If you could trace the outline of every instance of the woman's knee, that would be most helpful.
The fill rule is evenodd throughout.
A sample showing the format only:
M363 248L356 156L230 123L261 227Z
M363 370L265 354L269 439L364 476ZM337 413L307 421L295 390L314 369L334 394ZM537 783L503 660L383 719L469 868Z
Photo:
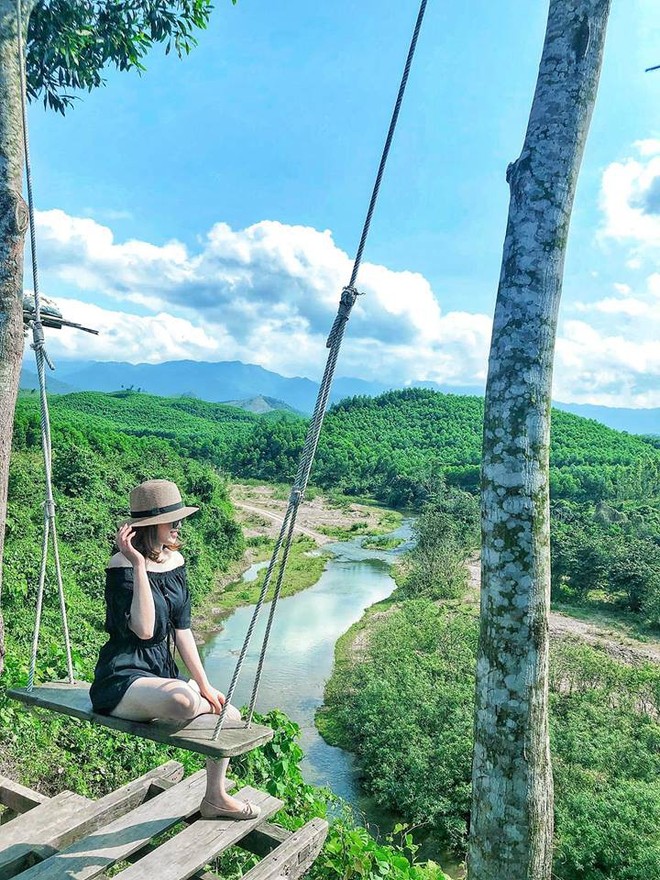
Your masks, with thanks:
M177 721L186 721L191 720L200 713L201 698L199 694L187 685L182 683L171 689L167 702L167 717Z
M240 711L236 707L231 704L229 704L226 711L225 718L230 721L236 721L240 720L241 716Z

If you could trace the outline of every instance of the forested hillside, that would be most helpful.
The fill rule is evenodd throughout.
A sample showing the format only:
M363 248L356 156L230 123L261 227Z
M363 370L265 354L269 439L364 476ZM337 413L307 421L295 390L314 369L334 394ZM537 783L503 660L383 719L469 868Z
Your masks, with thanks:
M356 753L366 791L404 822L419 823L426 854L437 857L449 847L460 857L464 856L469 818L476 652L479 628L478 595L469 585L465 560L479 544L479 507L475 496L441 485L416 522L417 543L397 575L398 587L392 597L370 608L365 617L337 645L335 670L327 686L319 727L329 741ZM556 793L555 875L560 880L647 880L660 875L660 669L646 662L622 663L604 651L555 634L551 627L551 743ZM629 501L615 506L561 502L556 505L552 554L553 596L588 610L607 607L625 620L634 617L660 629L660 521L658 510Z
M313 483L354 495L369 494L390 505L406 506L424 499L442 474L449 483L474 491L478 488L483 406L482 398L446 395L421 388L386 393L375 398L357 397L344 400L328 411L312 475ZM294 477L308 422L292 414L272 413L262 418L236 408L189 398L160 398L133 392L106 394L88 392L52 398L53 413L74 432L76 424L89 424L83 420L94 417L93 423L139 437L153 436L168 440L178 452L212 464L220 470L241 477L287 481ZM609 429L599 423L557 410L553 411L551 491L554 498L596 502L610 500L654 498L660 494L660 449L651 441ZM24 420L38 420L36 400L28 398L20 403Z

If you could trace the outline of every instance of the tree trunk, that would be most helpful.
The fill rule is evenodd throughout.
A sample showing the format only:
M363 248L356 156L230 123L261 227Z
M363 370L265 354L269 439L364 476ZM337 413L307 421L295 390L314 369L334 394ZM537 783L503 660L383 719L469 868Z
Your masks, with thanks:
M507 170L511 196L491 345L486 396L482 466L482 572L481 629L477 669L473 794L468 865L468 880L549 880L552 871L553 789L548 736L548 621L550 590L549 512L549 439L553 357L567 237L577 179L597 91L611 0L551 0L546 34L535 95L521 156Z
M22 305L24 239L28 221L27 209L22 196L22 173L24 156L22 134L16 0L0 0L0 597L2 581L2 557L6 519L8 478L14 414L24 343ZM4 629L0 606L0 673L3 667L4 651Z

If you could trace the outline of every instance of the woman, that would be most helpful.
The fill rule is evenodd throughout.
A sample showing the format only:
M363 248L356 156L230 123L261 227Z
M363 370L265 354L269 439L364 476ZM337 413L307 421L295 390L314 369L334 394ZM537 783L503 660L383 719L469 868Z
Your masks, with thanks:
M186 722L201 714L220 712L225 702L224 695L210 684L202 665L190 626L190 601L184 560L179 550L179 530L183 519L199 509L184 506L177 485L167 480L152 480L143 483L130 493L131 519L118 530L116 542L119 551L112 557L106 570L106 630L111 637L101 650L90 692L93 708L97 712L140 722L159 720ZM217 761L207 758L207 789L199 811L204 818L252 819L259 815L259 808L231 797L226 791L225 783L228 758ZM190 682L181 676L174 660L175 647L192 676ZM230 705L226 718L234 720L240 717L239 712Z

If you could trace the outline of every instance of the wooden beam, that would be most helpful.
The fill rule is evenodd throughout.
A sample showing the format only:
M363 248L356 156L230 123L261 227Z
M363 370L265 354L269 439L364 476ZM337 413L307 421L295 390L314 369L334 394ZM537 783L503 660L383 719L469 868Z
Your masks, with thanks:
M172 827L182 820L198 811L204 792L207 772L201 770L153 799L145 802L130 812L79 840L27 871L19 880L49 880L74 877L78 880L90 880L104 872L118 861L126 860L133 854L148 845L151 839Z
M38 862L48 858L59 850L118 816L122 816L144 802L152 783L158 780L165 781L179 779L183 776L183 766L178 761L170 761L96 801L81 797L71 792L64 792L0 827L0 880L6 880Z
M237 795L238 799L246 800L260 807L261 815L251 820L216 819L200 819L159 846L153 852L115 876L121 880L143 880L147 877L162 880L186 880L206 865L221 852L238 841L265 819L277 812L283 806L282 801L256 789L245 787Z
M242 880L279 880L283 878L290 880L297 880L309 869L320 852L326 837L328 829L328 824L325 820L317 818L310 821L306 825L294 832L282 843L254 867L243 876Z
M47 802L51 798L36 791L26 787L0 774L0 804L7 807L14 812L19 814L24 813L43 803Z
M288 831L280 826L263 821L260 825L238 842L238 846L258 856L263 857L270 853L291 836L292 832Z

